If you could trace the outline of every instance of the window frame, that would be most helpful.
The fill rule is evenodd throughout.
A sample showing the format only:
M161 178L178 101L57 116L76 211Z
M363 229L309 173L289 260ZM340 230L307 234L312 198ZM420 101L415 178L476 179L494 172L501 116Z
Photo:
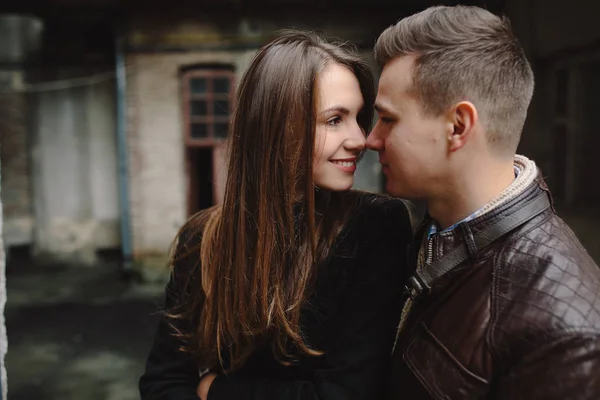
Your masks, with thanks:
M226 135L221 137L215 135L214 126L219 123L229 124L232 110L234 105L234 71L229 69L221 69L199 68L184 72L181 77L183 96L183 105L184 141L186 146L193 147L209 147L222 144L226 140ZM202 116L195 116L191 114L192 100L205 100L207 107L206 115ZM203 94L193 94L191 88L191 83L193 78L202 78L206 79L206 92ZM214 81L218 78L227 78L229 81L229 93L215 93L214 88ZM200 138L192 136L192 123L206 124L207 129L207 133L206 137ZM216 115L214 107L217 100L228 100L228 106L227 115Z

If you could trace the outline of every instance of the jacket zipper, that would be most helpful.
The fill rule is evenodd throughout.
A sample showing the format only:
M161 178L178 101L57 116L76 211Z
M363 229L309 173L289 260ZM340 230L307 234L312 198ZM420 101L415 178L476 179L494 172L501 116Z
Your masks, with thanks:
M409 333L411 327L414 328L425 319L424 310L418 311L423 305L424 298L420 297L414 300L410 298L406 300L410 303L402 328L397 334L396 340L394 344L394 352L399 344L403 343ZM428 253L424 260L420 261L424 263L423 267L431 266L433 247L433 237L427 239L427 249Z
M404 306L408 305L408 309L406 309L406 313L401 320L401 326L398 327L398 330L395 343L394 344L394 351L397 344L401 342L399 341L404 338L406 334L406 330L410 315L414 313L414 308L420 304L419 299L412 300L411 298L405 300L411 304L405 304ZM427 254L424 261L422 257L417 257L417 264L416 269L419 270L419 264L421 263L425 264L421 267L426 267L431 264L432 260L433 246L433 235L425 240L427 248ZM417 321L421 321L421 318L417 316Z
M433 256L433 235L429 238L428 239L427 250L428 252L425 263L425 266L427 266L431 265Z

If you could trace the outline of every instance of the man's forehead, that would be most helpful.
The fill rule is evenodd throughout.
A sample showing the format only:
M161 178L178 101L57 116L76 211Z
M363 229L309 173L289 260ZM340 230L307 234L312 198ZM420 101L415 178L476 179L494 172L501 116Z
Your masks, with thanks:
M411 86L413 74L414 57L410 56L404 56L400 57L397 57L386 64L382 71L379 84L380 89L388 90L392 88L397 88L406 89Z
M388 82L380 81L379 87L375 103L376 107L375 107L378 112L385 111L391 113L401 112L403 109L403 104L407 99L407 94L405 88L395 84L392 82Z
M402 111L403 103L414 98L413 87L412 83L413 79L413 72L414 56L402 56L390 61L384 68L379 81L377 98L376 103L383 108L393 110Z

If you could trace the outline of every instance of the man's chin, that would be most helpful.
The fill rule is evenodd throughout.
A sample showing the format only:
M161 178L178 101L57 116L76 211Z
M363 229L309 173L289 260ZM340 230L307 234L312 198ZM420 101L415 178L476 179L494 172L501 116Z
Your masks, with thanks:
M388 181L386 184L385 188L385 192L389 195L395 197L405 197L406 195L403 190L392 182Z

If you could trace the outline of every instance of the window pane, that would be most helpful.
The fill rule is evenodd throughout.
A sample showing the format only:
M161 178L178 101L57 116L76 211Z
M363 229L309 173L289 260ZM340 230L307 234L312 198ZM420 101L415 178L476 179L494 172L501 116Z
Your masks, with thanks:
M205 94L207 90L207 82L206 78L194 78L190 79L190 89L192 94Z
M207 115L207 104L206 100L192 100L191 103L191 115L196 116L203 116Z
M204 123L192 123L191 126L191 130L190 134L192 138L204 138L208 137L208 128L206 124Z
M224 78L220 77L222 78L215 78L214 81L214 92L217 93L223 93L228 94L230 90L230 82L229 78Z
M228 131L228 124L226 123L215 123L214 127L214 131L215 137L219 138L223 138L227 137Z
M225 116L229 115L229 101L227 100L216 100L215 103L214 113L218 116Z

